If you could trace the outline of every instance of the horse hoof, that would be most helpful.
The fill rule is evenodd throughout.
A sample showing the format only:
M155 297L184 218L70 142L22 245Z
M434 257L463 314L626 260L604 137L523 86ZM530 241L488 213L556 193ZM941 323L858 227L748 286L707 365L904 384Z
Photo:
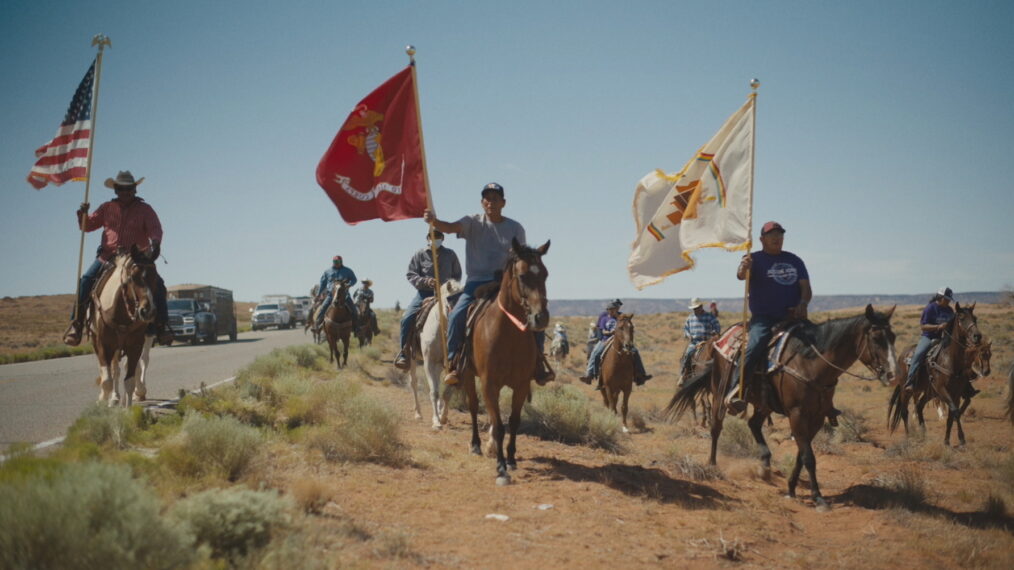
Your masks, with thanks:
M625 434L629 434L630 432L626 425L622 427L622 432Z
M822 513L831 511L831 507L823 498L819 497L815 499L816 507L816 511Z
M507 465L507 469L510 471L516 471L517 469L517 463L515 462L508 462Z
M496 480L496 486L507 486L511 484L511 480L510 476L505 474L497 477Z
M414 414L416 420L420 420L423 419L422 415L418 412Z
M474 444L471 448L471 453L474 455L482 456L482 452L480 447Z

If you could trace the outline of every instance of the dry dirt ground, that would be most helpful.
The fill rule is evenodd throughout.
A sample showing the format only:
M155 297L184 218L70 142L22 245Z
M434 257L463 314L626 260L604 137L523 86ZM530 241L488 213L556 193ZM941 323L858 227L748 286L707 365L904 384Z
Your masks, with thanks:
M719 455L720 480L696 480L684 471L706 464L710 435L686 418L674 425L657 421L657 413L673 395L675 360L685 344L679 340L684 314L638 316L638 343L655 378L632 395L631 406L639 427L625 441L627 453L618 454L519 435L519 467L510 486L495 486L494 459L468 454L469 428L467 414L451 411L449 427L434 433L425 403L422 420L414 420L410 393L396 382L386 363L370 372L369 391L401 411L404 438L411 449L412 466L397 469L371 465L337 466L318 461L307 466L302 452L282 445L257 477L272 486L291 489L308 478L326 486L332 499L321 518L321 532L334 533L351 518L384 539L359 546L364 565L506 568L523 567L909 567L1012 567L1014 563L1014 468L1012 427L1002 416L1007 392L1005 374L1011 360L1010 333L1014 310L1002 307L980 307L982 329L994 339L993 375L977 383L982 391L966 415L967 446L959 451L943 447L943 425L931 410L925 439L906 440L904 433L889 434L885 426L888 389L876 383L844 379L839 385L835 405L867 422L861 443L826 443L818 454L818 478L832 510L816 512L804 479L798 500L786 498L786 475L796 450L783 417L765 431L774 454L774 474L762 478L756 458ZM914 341L920 307L904 307L895 316L899 347ZM575 384L599 405L599 395L575 380L583 361L578 346L560 372L560 382ZM587 318L564 318L575 341L587 324ZM909 508L895 507L914 492L924 491L925 500ZM382 338L385 361L390 362L391 341ZM386 544L386 560L378 559L377 544ZM345 545L349 555L358 547Z
M1012 425L1003 418L1007 371L1013 355L1014 308L983 305L976 310L983 331L993 339L993 374L977 383L981 391L964 419L969 444L961 450L943 447L943 425L929 409L926 438L912 438L886 431L888 389L874 383L842 378L835 399L836 406L865 420L868 429L858 443L826 443L817 455L819 484L832 505L830 512L816 512L803 476L798 500L785 498L787 473L796 450L781 416L765 431L773 452L774 472L764 479L755 458L719 454L720 479L695 479L691 473L706 464L709 434L686 418L675 424L661 422L657 414L674 393L676 362L685 345L680 334L686 313L636 316L637 340L654 379L630 397L635 427L624 439L627 452L618 454L521 435L518 440L518 468L510 486L495 486L494 459L470 455L468 415L452 409L448 428L433 432L425 401L422 420L414 419L411 394L391 370L393 315L382 315L381 362L360 370L368 393L389 403L402 416L401 434L412 455L409 467L329 463L296 444L276 442L245 481L291 491L309 485L323 488L330 501L316 518L315 551L327 549L344 566L497 568L542 567L849 567L1014 567L1014 465ZM589 318L564 318L575 345L557 380L574 385L600 406L599 395L576 380L584 361L580 346ZM894 319L898 350L914 342L920 307L901 307ZM921 489L926 499L895 508ZM376 538L368 541L349 538L364 533ZM335 379L351 380L349 368Z

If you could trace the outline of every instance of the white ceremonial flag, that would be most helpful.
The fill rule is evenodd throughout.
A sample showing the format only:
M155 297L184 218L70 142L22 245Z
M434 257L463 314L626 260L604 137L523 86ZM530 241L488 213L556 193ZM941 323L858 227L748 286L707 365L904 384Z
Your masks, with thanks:
M665 277L694 267L693 252L702 248L715 247L733 251L750 250L753 166L754 93L746 103L728 119L715 136L699 150L678 173L668 174L658 169L642 178L635 191L633 210L637 234L628 263L628 269L632 283L639 290L662 281Z

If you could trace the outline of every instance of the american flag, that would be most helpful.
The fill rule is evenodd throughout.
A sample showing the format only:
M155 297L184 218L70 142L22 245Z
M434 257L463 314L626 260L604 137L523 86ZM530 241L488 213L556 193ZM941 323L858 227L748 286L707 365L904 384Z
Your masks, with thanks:
M62 123L53 139L35 151L37 161L26 179L37 190L42 189L51 182L58 186L67 181L78 181L86 179L91 130L92 126L91 113L92 96L95 71L94 61L78 87Z

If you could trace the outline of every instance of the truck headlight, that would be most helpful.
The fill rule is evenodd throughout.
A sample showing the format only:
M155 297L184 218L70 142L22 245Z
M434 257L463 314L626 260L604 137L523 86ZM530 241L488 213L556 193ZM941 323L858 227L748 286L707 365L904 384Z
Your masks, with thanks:
M193 317L183 317L183 323L186 324L193 324L195 321Z

